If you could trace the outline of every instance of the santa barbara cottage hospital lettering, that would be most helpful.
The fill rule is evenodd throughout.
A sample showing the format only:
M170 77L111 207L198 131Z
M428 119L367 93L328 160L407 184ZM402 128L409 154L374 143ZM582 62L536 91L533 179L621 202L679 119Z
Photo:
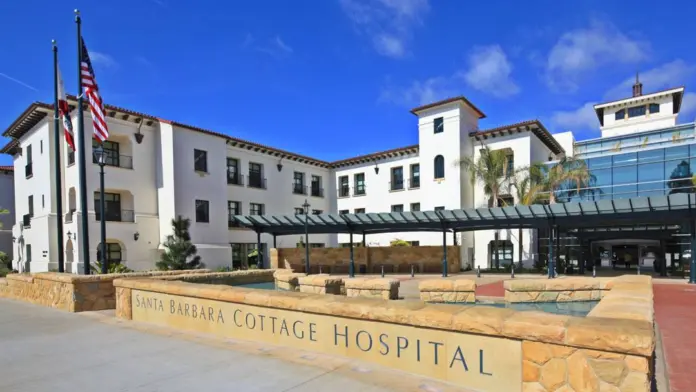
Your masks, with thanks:
M452 382L464 386L486 390L518 391L521 387L521 345L519 341L410 326L277 309L133 290L133 320L151 322L195 331L212 333L222 336L270 343L371 361L379 364Z

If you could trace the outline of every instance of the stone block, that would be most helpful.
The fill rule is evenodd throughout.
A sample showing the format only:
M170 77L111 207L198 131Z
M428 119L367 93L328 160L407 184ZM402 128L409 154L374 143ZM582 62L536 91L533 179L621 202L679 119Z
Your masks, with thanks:
M506 336L514 337L526 340L564 344L566 335L566 324L571 317L565 316L533 311L525 311L523 312L517 312L504 320L502 333Z
M343 283L342 279L321 274L323 275L315 275L303 276L298 278L298 284L300 288L300 292L307 293L341 295L341 287Z
M303 273L298 273L288 272L288 270L278 270L274 275L276 286L279 289L289 291L299 291L299 286L298 279L301 277L307 276Z
M475 297L476 283L474 280L464 279L453 280L447 279L422 280L419 284L420 297L422 301L432 302L475 303Z
M606 351L640 355L646 357L652 355L655 345L655 340L652 323L641 321L592 317L578 318L569 318L567 325L567 334L565 343L575 347L584 347L594 349L602 349Z

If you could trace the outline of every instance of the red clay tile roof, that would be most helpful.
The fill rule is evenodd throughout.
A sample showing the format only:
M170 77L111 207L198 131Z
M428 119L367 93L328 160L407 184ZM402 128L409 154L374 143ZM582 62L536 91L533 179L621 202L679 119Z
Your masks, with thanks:
M459 101L463 102L472 109L479 115L479 119L485 118L487 116L483 112L474 105L466 98L463 96L456 96L458 97L453 97L442 100L421 106L415 108L410 111L413 114L417 114L417 112L443 105Z
M416 153L419 151L419 145L412 145L410 146L402 147L379 152L336 161L330 163L331 167L340 167L384 159Z
M0 171L12 171L12 172L14 171L14 167L12 166L0 166Z
M536 135L554 154L560 154L565 152L565 151L555 138L550 133L539 120L528 120L517 123L498 127L490 129L471 132L469 135L476 138L477 140L491 138L498 136L508 135L525 131L530 131Z

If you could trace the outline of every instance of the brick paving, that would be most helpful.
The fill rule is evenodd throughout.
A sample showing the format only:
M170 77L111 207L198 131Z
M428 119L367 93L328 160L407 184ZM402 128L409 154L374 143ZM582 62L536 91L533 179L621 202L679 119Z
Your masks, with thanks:
M696 388L696 373L693 368L696 361L696 286L692 285L655 284L654 287L656 320L662 336L663 349L667 367L671 392L693 392Z
M504 281L499 281L497 282L486 284L476 286L476 296L500 297L504 297L505 294L504 289Z

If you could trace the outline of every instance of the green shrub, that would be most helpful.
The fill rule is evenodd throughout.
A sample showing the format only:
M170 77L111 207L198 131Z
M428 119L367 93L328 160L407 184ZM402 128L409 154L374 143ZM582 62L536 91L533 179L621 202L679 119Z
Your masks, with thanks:
M107 274L116 274L134 272L133 270L128 268L124 264L112 263L108 264L108 269ZM92 274L101 274L102 269L102 265L100 261L91 264L91 270Z

